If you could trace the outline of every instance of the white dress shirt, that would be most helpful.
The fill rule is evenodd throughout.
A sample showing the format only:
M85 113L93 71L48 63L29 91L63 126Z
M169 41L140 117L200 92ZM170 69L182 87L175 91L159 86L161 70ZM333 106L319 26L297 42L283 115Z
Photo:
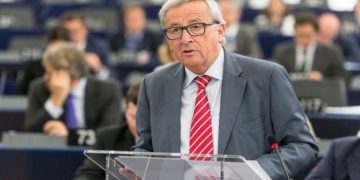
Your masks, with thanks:
M305 72L311 71L312 69L314 58L314 56L316 48L316 43L314 43L310 45L308 46L310 47L306 48L306 52L304 55L305 50L304 47L297 45L296 48L296 59L295 68L296 70L300 70L303 65L304 61L306 61L305 68Z
M85 118L84 108L85 108L84 104L85 100L85 89L87 81L87 79L85 78L81 78L80 81L76 87L74 87L70 93L73 95L74 99L75 114L77 122L78 128L82 128L86 127ZM58 119L64 112L64 111L63 107L56 107L53 102L49 99L48 99L44 105L45 109L50 115L53 119Z
M204 75L208 75L212 78L210 82L206 88L206 91L208 98L211 112L212 130L214 150L214 154L218 154L218 144L219 122L220 111L221 93L221 88L223 77L224 55L223 49L221 49L220 53L216 60L204 74ZM183 86L181 102L182 103L181 110L180 125L181 139L180 152L187 154L189 153L189 141L190 131L195 102L196 97L198 88L194 80L198 75L192 72L187 68L185 66L185 71L186 75Z

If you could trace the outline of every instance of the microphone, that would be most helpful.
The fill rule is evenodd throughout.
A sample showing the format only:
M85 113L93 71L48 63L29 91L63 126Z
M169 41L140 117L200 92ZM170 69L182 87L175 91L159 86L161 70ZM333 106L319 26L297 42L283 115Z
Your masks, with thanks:
M270 135L269 135L267 139L270 146L273 150L275 150L277 155L280 160L282 167L286 175L288 180L293 180L290 177L286 167L283 160L281 155L278 149L279 144L275 137L276 136Z

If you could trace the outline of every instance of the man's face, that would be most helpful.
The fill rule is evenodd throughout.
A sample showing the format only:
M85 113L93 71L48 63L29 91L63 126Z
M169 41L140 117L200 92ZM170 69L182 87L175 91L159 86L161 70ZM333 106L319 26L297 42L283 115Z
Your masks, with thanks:
M83 41L85 41L87 38L87 28L83 22L79 19L74 19L64 22L64 27L69 31L71 39L72 42L77 43Z
M146 19L145 14L143 10L139 8L136 8L129 10L125 13L124 18L124 20L125 28L128 33L132 33L135 34L140 33L144 30L145 24Z
M167 39L169 44L170 48L177 59L188 68L193 72L197 74L203 74L212 64L216 59L220 51L221 47L221 42L224 37L225 26L223 24L219 25L209 25L205 27L205 34L198 36L192 36L185 30L183 30L181 38L176 39L172 40ZM210 14L208 11L207 6L204 1L192 1L178 6L173 7L168 10L165 17L165 28L174 27L183 27L195 23L210 23L214 22L214 18Z
M324 17L320 17L319 22L319 30L318 37L319 41L325 44L332 44L335 40L340 30L340 22L336 17L330 16L326 16Z
M240 19L240 12L237 12L236 7L234 7L234 4L230 1L220 1L219 3L220 9L221 7L222 14L227 26L238 23Z
M296 44L301 46L305 48L306 48L311 44L316 42L317 40L317 33L314 27L310 24L303 24L295 27L295 40Z

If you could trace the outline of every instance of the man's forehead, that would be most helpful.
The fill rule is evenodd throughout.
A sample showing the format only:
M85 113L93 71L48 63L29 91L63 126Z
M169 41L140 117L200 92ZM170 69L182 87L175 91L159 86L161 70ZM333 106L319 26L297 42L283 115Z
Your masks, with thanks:
M178 25L183 25L196 22L202 22L212 17L208 11L206 4L203 5L192 6L192 8L188 8L182 9L181 5L169 8L165 16L165 23L167 26Z

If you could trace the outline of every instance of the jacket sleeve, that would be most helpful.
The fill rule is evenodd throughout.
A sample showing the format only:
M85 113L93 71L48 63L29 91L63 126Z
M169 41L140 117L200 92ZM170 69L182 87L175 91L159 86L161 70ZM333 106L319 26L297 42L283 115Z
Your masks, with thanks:
M270 89L270 98L271 119L273 135L276 137L280 144L279 149L285 164L290 174L293 178L301 172L301 170L305 169L315 163L318 150L313 137L310 132L306 122L306 117L297 99L286 71L282 66L275 65L271 76ZM272 153L260 156L257 160L272 179L284 179L285 175L275 151L270 152Z

